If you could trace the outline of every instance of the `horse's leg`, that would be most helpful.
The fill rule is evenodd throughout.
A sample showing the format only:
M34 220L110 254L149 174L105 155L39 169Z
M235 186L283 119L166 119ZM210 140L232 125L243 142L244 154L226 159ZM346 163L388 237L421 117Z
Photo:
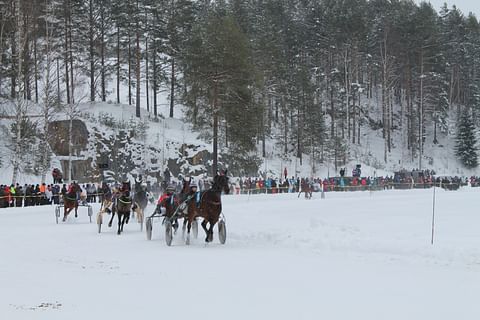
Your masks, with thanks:
M185 242L188 246L190 243L190 236L191 224L192 224L189 217L188 219L187 217L187 223L186 227L187 231L186 238L184 234L185 240Z
M192 223L195 218L195 211L190 207L189 207L187 212L187 216L185 219L184 226L186 222L187 234L185 240L186 244L189 245L190 243L190 234Z
M68 208L65 204L64 206L64 216L62 221L65 222L67 218L67 217L71 210L71 208Z
M174 220L173 226L174 230L174 234L176 234L179 226L178 220L176 217Z
M113 220L115 216L115 212L113 212L111 216L111 218L108 224L108 227L112 227Z
M104 210L109 214L113 211L110 208L111 204L112 206L112 201L106 200L104 200Z
M139 211L140 209L136 204L135 202L134 204L131 211L132 212L131 217L131 218L135 218L136 215L137 221L138 223L140 218L139 215Z
M209 242L209 229L207 227L207 223L208 223L207 219L204 219L201 224L201 225L204 230L206 234L205 242Z
M78 212L77 214L78 208L78 204L76 204L74 208L75 210L75 218L79 217L78 216Z
M185 237L185 234L188 222L188 217L185 217L183 223L182 232L182 236Z
M122 227L124 223L125 225L125 223L128 224L130 218L130 214L131 215L133 211L131 210L127 211L129 212L125 212L125 218L123 220Z
M144 211L139 205L136 212L137 216L137 219L138 223L143 223L144 217L143 219L144 214L143 211Z
M125 221L125 216L130 215L130 212L123 213L119 212L118 213L118 227L117 234L120 235L123 230L123 225Z
M129 219L130 217L130 211L126 213L125 213L122 220L121 228L121 232L123 232L123 230L124 226Z
M216 219L211 219L209 222L210 226L209 227L208 237L210 243L211 242L213 241L213 236L214 230L213 232L214 227L218 220L218 216Z

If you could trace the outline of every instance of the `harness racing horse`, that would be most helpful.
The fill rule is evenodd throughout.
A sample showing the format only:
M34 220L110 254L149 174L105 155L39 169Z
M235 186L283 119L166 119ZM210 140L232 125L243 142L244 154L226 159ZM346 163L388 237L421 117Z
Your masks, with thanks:
M78 216L77 212L78 210L78 206L77 193L82 191L78 184L74 183L71 187L69 192L68 192L63 196L64 208L64 216L62 221L65 222L69 213L74 209L75 209L75 215L76 219Z
M113 212L114 215L116 213L112 210L115 210L114 201L114 194L108 185L104 184L100 190L101 191L102 199L101 207L99 213L98 211L97 219L98 231L101 232L101 226L103 222L103 215L106 211L109 214Z
M174 230L174 234L176 234L179 224L178 219L184 218L183 225L183 234L185 234L187 223L187 218L186 220L187 212L187 204L186 202L189 196L191 179L183 179L182 190L178 193L174 193L165 199L161 202L161 206L165 207L165 217L171 224ZM175 214L175 217L172 216Z
M111 219L109 222L108 226L111 227L113 222L114 217L116 212L118 216L118 227L117 234L119 235L123 232L123 228L124 224L128 223L130 216L132 205L132 199L130 195L130 187L124 188L118 192L120 193L115 197L113 211ZM128 185L129 187L129 182Z
M171 194L170 196L162 200L162 201L159 206L165 207L165 213L164 215L165 219L171 220L170 221L175 231L174 230L175 234L178 228L178 216L174 217L173 216L178 207L179 203L179 199L178 198L175 194Z
M191 198L187 192L190 192L190 186L191 180L184 179L183 182L183 186L179 193L175 194L171 187L169 193L167 188L167 194L162 195L159 205L160 208L165 208L165 212L163 213L164 219L162 223L165 227L165 239L168 246L170 246L174 235L177 231L179 226L178 219L184 219L183 226L183 237L185 234L187 220L188 204ZM195 237L197 234L196 230L198 230L196 220L194 220L194 233ZM148 232L150 228L149 221L147 221L147 237L150 239Z
M209 190L202 192L200 202L198 208L195 199L191 199L188 204L187 230L186 245L190 244L190 233L193 220L198 217L204 218L201 224L206 234L205 242L213 242L213 229L215 225L219 220L222 211L221 198L222 191L228 194L230 190L228 183L227 171L223 175L215 175L212 187ZM207 223L209 226L207 229Z
M313 189L310 183L306 180L303 180L302 178L301 186L301 190L299 193L298 197L300 197L300 195L303 191L305 194L305 199L311 199L312 197Z
M101 189L102 199L101 210L102 214L104 212L112 213L111 212L110 206L111 207L113 203L113 193L111 189L106 185L103 185Z
M141 228L143 231L144 211L148 204L148 195L146 189L142 184L141 181L139 181L135 180L135 192L133 198L133 210L136 214L137 216L137 220L140 224Z
M195 199L196 192L191 192L191 184L192 180L191 178L187 180L183 179L183 185L178 197L178 201L179 205L184 207L179 209L179 213L177 213L177 218L184 218L183 223L182 232L184 238L187 227L188 219L188 206L191 201L195 203ZM192 226L194 229L194 237L196 238L198 234L198 224L195 217L192 222ZM177 219L175 219L175 223L173 225L178 227ZM175 231L176 234L176 228Z

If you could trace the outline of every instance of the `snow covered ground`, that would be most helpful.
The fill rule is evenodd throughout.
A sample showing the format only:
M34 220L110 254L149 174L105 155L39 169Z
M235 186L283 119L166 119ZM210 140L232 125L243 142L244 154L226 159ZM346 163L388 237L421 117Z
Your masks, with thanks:
M213 243L205 246L203 242L204 232L189 246L184 245L179 233L170 248L166 246L160 221L155 221L152 240L148 241L137 223L130 222L121 236L116 235L115 230L106 228L98 235L96 223L89 223L86 208L81 208L77 220L72 215L65 223L55 224L54 207L40 207L0 209L0 311L1 319L184 319L402 319L480 319L480 215L477 209L480 189L465 188L455 193L436 189L435 244L431 245L433 189L424 190L342 193L329 193L324 200L317 193L312 200L299 199L295 194L238 196L223 196L223 210L227 220L227 244L219 245L217 232Z

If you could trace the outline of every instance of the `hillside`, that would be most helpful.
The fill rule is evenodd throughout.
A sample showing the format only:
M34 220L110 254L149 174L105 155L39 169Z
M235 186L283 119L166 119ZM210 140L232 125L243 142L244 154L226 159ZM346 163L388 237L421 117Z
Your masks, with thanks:
M289 176L333 176L343 166L348 174L358 164L362 165L363 175L385 175L403 168L434 169L439 175L475 175L477 170L465 170L453 156L458 118L466 130L461 161L466 167L476 167L478 160L472 137L480 126L480 24L475 16L463 14L457 7L442 6L438 12L427 2L354 0L350 1L174 1L168 4L137 1L135 6L121 1L109 3L93 0L67 2L57 11L55 1L6 6L0 20L3 32L0 38L0 115L5 143L0 147L0 164L3 181L34 181L56 166L82 180L98 180L103 172L110 181L145 173L157 181L166 165L175 173L198 175L214 170L218 153L219 166L230 170L233 175L280 176L286 167ZM71 131L66 109L76 122Z
M196 176L210 172L211 142L200 139L201 133L192 130L192 126L181 119L164 117L168 110L161 110L161 116L156 120L144 110L141 120L135 119L135 110L132 106L109 103L84 103L79 105L79 120L84 123L89 134L83 149L72 158L74 162L92 159L72 176L75 180L88 181L100 179L99 163L108 163L109 167L105 172L105 176L111 180L119 180L126 176L131 179L139 174L149 176L152 182L161 182L163 171L167 165L175 176L179 173ZM357 163L362 165L362 176L389 175L398 170L419 168L418 159L413 161L405 155L401 135L397 134L393 137L393 150L386 164L383 160L383 141L380 131L362 127L361 144L349 144L349 160L344 166L348 175ZM280 178L286 167L289 176L295 175L303 177L324 177L337 175L333 162L311 162L308 155L304 155L302 164L293 154L283 155L274 139L270 138L266 144L266 155L256 173L251 175L265 175ZM426 141L422 169L433 169L440 175L477 175L480 170L464 170L453 155L454 135L446 136L441 134L438 145ZM2 145L1 150L2 165L0 178L3 183L10 183L12 176L12 167L9 161L13 155L9 149ZM53 154L47 176L47 182L51 182L50 170L57 167L67 170L64 165L68 160L68 154ZM19 178L19 183L36 182L40 180L40 176L26 170L24 166ZM55 115L55 121L66 121L66 116L63 112ZM229 168L232 173L235 169L220 160L221 168ZM261 156L261 143L257 143L257 155ZM2 119L1 124L5 127L10 120ZM58 131L54 141L60 141ZM122 139L131 141L121 144ZM454 133L455 125L450 129ZM182 116L181 110L176 111Z

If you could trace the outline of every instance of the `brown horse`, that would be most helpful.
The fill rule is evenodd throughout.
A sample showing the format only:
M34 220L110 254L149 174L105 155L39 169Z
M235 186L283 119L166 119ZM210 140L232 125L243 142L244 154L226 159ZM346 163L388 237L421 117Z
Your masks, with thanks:
M65 222L69 213L74 209L75 209L75 218L79 217L78 216L77 212L78 210L78 206L77 193L81 192L81 189L79 185L75 183L74 182L71 186L70 191L63 195L64 211L63 223L64 222Z
M171 224L174 229L174 233L176 233L179 225L178 219L184 218L183 225L183 233L185 233L187 222L186 216L188 215L187 208L187 200L190 194L190 187L191 179L183 179L181 192L177 193L172 193L172 195L162 201L161 206L165 207L165 217L170 220Z
M163 196L161 201L158 205L159 208L165 207L165 212L161 215L165 217L162 223L166 226L166 236L167 244L170 245L172 237L171 229L173 229L173 234L176 234L179 226L178 219L184 219L183 224L183 235L185 235L186 228L187 222L188 204L191 197L189 199L190 187L191 179L183 179L183 184L182 188L179 193L174 193L173 188ZM194 227L197 225L195 223ZM196 235L196 232L193 233Z
M106 211L109 215L111 213L114 208L113 204L114 198L114 194L108 185L104 183L99 191L100 191L102 201L100 210L97 215L97 224L99 228L98 231L101 232L101 225L103 222L103 216Z
M310 184L308 180L303 180L302 178L301 186L301 190L299 193L298 197L300 197L300 195L303 191L305 194L305 199L310 199L312 198L313 188L311 184Z
M107 184L103 184L101 189L100 189L102 197L102 201L100 213L106 212L109 214L111 213L111 209L110 209L113 203L113 193L109 186Z
M132 209L137 215L137 220L140 224L141 230L143 230L144 212L148 204L148 197L147 193L146 186L142 185L142 182L140 181L135 180L135 183L133 199L133 205Z
M225 173L221 175L217 174L214 178L213 185L209 190L202 192L199 205L197 206L195 199L190 199L188 205L187 229L186 244L190 244L190 233L193 220L198 217L204 218L201 224L206 234L205 240L207 243L213 241L213 229L215 225L219 220L220 215L222 211L221 197L222 191L228 194L230 190L228 182L228 178L225 170ZM207 229L207 223L209 226Z
M168 197L162 200L162 201L159 206L165 207L165 212L164 214L165 220L170 220L172 226L174 230L174 233L176 233L179 226L178 219L183 217L183 214L177 210L179 206L180 202L180 197L173 193Z
M132 205L132 198L130 195L130 183L126 184L124 184L119 192L115 197L114 202L112 209L112 216L109 222L108 226L111 227L113 222L114 217L116 212L118 216L118 227L117 234L120 235L123 230L124 224L128 224L130 216Z

